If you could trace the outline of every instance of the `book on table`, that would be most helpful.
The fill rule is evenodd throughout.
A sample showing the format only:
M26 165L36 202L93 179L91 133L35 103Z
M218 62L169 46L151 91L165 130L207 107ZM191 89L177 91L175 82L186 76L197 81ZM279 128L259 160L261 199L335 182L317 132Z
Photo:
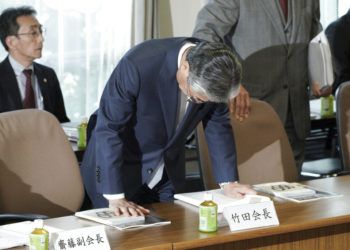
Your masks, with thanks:
M170 224L170 221L158 217L153 215L139 216L125 216L123 215L117 216L112 209L108 208L100 208L98 209L94 209L76 212L75 215L80 218L86 219L107 225L121 230L140 227L147 227L159 225Z
M253 185L254 189L260 192L271 194L278 197L295 202L301 202L312 201L324 198L329 198L333 197L340 196L340 194L333 193L320 190L310 186L304 185L300 183L278 182L271 182L273 183L268 183Z

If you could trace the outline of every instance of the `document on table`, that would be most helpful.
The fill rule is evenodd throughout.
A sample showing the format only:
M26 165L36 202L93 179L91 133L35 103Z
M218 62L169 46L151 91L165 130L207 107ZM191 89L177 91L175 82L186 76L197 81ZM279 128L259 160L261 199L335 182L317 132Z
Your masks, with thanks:
M111 226L120 230L130 229L133 228L148 227L160 225L170 224L171 222L167 220L153 215L141 216L116 216L113 210L109 208L101 208L97 209L94 209L76 212L75 216L97 222L103 224Z
M247 195L243 198L241 199L237 199L231 198L225 195L224 196L223 190L219 189L215 189L213 190L202 191L198 192L184 193L175 194L174 197L176 199L190 204L195 206L199 206L204 200L204 194L207 193L211 193L213 196L213 200L218 206L218 213L222 213L224 208L230 206L240 205L245 204L251 204L268 201L270 200L269 197L258 195Z
M29 236L18 233L17 233L3 229L0 228L0 249L6 249L18 246L22 246L27 244L28 238L28 237Z
M34 227L34 222L30 221L24 221L22 222L14 223L1 226L0 227L0 249L5 249L18 246L28 245L29 234L33 231ZM50 234L53 233L61 231L60 229L48 226L45 225L44 228L48 230Z
M275 182L271 183L267 183L254 185L253 188L258 191L274 195L274 196L278 197L298 203L303 202L312 201L324 198L329 198L333 197L342 196L340 194L323 191L309 186L298 183L280 182Z

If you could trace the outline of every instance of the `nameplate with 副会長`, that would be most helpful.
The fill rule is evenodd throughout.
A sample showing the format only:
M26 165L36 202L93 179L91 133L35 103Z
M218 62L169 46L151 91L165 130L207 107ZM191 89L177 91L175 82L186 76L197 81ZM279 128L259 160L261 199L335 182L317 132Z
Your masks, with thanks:
M92 250L96 249L105 250L111 250L109 243L105 230L105 226L92 226L90 227L85 227L77 229L57 232L51 235L50 244L50 249L59 250L64 250L62 249L69 250Z

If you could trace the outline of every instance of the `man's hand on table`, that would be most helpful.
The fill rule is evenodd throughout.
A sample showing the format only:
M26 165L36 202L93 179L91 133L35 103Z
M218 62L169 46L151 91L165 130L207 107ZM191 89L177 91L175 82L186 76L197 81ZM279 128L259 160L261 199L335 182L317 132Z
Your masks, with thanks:
M121 215L128 216L144 216L149 214L151 212L147 209L146 209L143 207L134 203L134 202L129 201L124 198L120 199L110 200L109 203L109 207L112 208L117 216Z
M250 185L240 184L236 182L231 182L229 183L228 183L223 186L223 190L225 195L234 198L242 198L246 195L254 195L258 193L256 191L252 189Z

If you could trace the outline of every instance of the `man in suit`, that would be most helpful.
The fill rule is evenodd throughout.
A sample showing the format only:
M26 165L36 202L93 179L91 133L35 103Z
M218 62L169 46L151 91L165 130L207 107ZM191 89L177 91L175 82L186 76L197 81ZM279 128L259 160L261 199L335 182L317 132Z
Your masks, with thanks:
M333 22L329 25L325 31L327 37L331 48L334 60L335 66L335 79L333 87L333 91L334 93L341 83L348 81L350 81L350 20L350 9L348 12L337 20Z
M131 49L121 60L108 81L102 96L97 115L97 121L85 153L81 169L86 189L95 208L109 206L115 208L116 214L144 214L150 212L138 204L172 200L174 192L183 192L185 187L185 147L186 138L196 127L199 122L203 122L212 159L215 177L227 195L239 197L247 193L256 193L248 186L237 183L237 177L235 148L228 110L227 101L235 96L239 89L240 67L230 49L222 43L210 43L188 38L170 38L147 41Z
M193 36L205 40L226 43L231 47L241 61L243 70L242 84L251 97L266 101L271 104L283 122L291 144L299 172L304 158L305 139L309 132L310 126L309 95L308 66L307 62L308 42L322 30L319 20L319 0L313 0L229 0L212 0L200 11L197 18ZM315 96L326 95L330 93L321 93L320 89L317 85L313 88Z
M0 112L4 112L26 108L34 108L46 110L56 116L60 122L68 122L69 120L66 114L63 98L58 79L53 69L34 62L34 60L41 57L44 39L42 26L35 17L36 11L30 7L9 8L3 11L0 16L0 38L4 47L9 54L0 64Z

